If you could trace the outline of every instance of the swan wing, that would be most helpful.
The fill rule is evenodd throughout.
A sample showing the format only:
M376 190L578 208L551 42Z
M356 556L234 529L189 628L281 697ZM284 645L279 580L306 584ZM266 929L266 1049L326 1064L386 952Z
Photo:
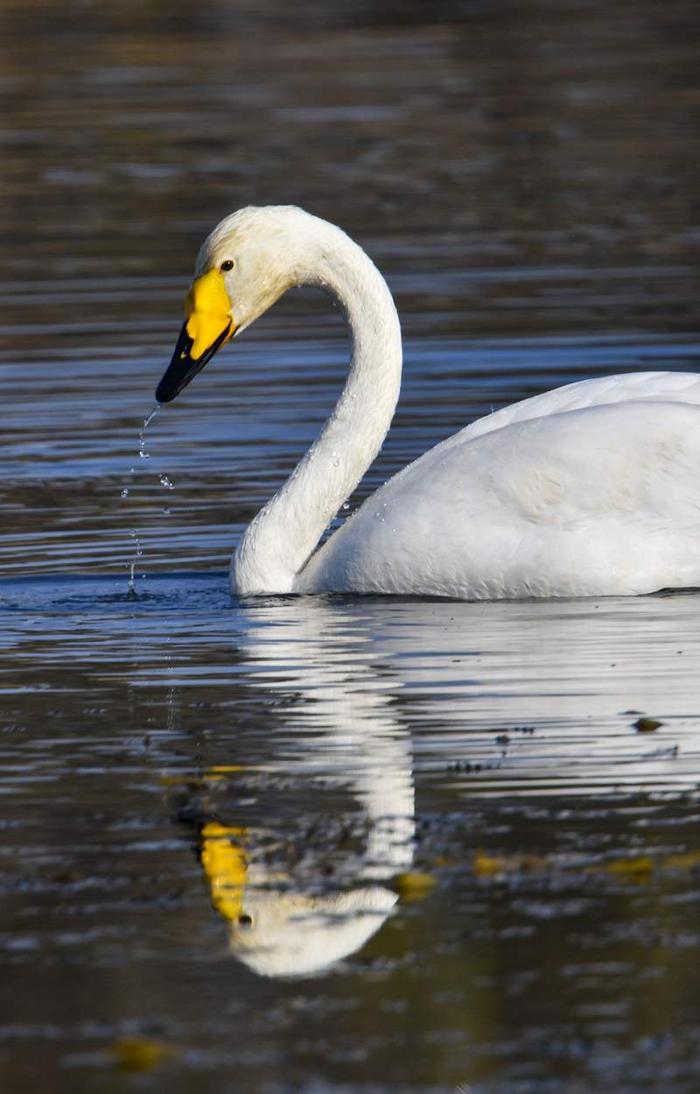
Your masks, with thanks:
M669 374L648 374L637 384L642 398L630 401L629 377L583 383L523 403L485 419L490 424L502 413L502 425L478 431L474 424L422 456L379 489L314 555L298 579L298 591L350 591L483 598L648 593L663 587L700 585L700 377L682 377L693 397L685 402ZM651 396L656 383L665 396ZM626 387L627 395L615 398Z
M640 400L675 401L700 405L700 375L693 373L659 371L614 375L580 381L557 388L508 406L473 422L462 431L447 440L447 445L465 433L474 438L514 422L599 405Z

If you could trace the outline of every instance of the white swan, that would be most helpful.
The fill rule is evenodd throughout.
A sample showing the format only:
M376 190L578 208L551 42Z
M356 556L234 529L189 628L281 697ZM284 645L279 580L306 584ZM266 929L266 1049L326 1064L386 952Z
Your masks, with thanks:
M480 419L423 455L373 494L350 520L315 551L323 532L376 456L389 426L398 397L401 372L401 338L398 318L387 284L366 254L342 230L293 206L247 207L221 221L202 246L187 303L187 318L171 362L155 394L159 402L170 401L228 339L246 328L292 286L313 283L332 294L345 312L352 336L352 358L347 383L325 428L283 486L253 519L232 559L232 588L237 594L349 592L433 595L469 599L642 594L668 587L700 586L700 374L642 373L578 382L524 401Z

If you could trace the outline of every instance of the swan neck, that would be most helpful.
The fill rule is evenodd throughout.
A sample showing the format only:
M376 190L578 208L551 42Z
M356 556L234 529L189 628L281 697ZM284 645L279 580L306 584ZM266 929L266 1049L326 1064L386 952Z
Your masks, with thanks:
M346 317L352 348L348 377L340 397L321 433L278 493L264 506L247 529L233 559L232 582L235 593L244 594L303 591L303 570L329 523L348 498L379 451L388 430L398 398L402 363L400 326L393 299L382 276L366 254L338 228L317 220L316 238L307 242L297 263L294 284L320 286L335 299Z

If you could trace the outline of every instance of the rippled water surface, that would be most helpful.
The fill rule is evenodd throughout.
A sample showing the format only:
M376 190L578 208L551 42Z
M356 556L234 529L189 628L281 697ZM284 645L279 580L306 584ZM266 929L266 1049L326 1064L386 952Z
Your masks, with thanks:
M295 291L140 432L181 322L181 300L200 238L221 215L246 202L295 201L346 226L385 271L403 318L406 364L400 407L385 447L349 507L418 453L488 410L577 378L642 369L700 370L697 257L698 15L691 3L616 5L604 14L582 3L322 5L306 0L293 13L274 3L84 5L74 20L58 6L9 5L3 57L2 297L0 479L0 825L2 829L0 1091L113 1092L471 1092L475 1094L690 1094L700 1086L700 836L700 597L689 593L639 599L483 604L377 598L230 598L226 565L244 525L294 466L331 408L344 374L348 346L340 316L315 293Z

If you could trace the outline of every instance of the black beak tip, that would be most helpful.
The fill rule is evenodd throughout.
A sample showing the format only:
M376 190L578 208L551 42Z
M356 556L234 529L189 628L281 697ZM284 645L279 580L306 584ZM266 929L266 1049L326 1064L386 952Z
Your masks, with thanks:
M169 365L156 388L155 397L157 402L161 405L172 401L187 383L191 375L196 371L196 367L190 356L192 341L187 332L185 323L182 328Z
M155 396L157 402L162 405L171 401L175 398L176 391L165 384L165 376L156 387Z
M169 366L156 388L155 397L159 404L170 403L208 362L226 340L229 334L230 324L225 328L209 348L197 359L193 360L190 354L192 347L192 340L188 334L185 323L182 329Z

